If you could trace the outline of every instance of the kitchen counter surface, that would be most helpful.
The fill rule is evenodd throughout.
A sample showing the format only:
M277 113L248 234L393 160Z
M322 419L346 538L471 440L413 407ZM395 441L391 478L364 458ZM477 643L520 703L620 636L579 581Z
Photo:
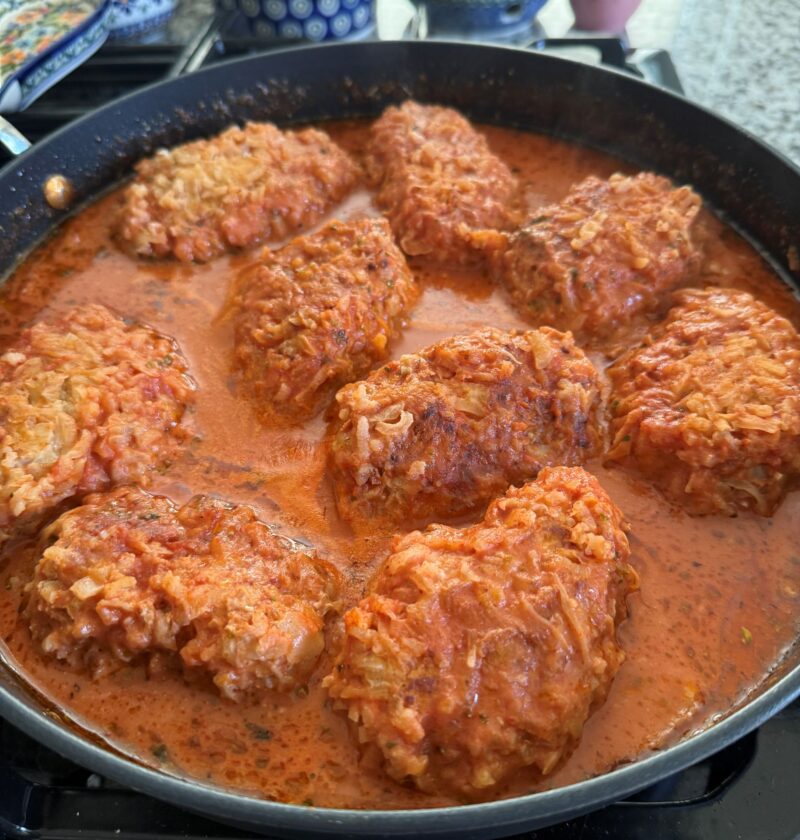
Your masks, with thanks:
M670 52L688 97L732 120L766 141L800 164L800 20L800 2L793 0L645 0L631 20L628 29L631 44L636 47L661 47ZM542 15L542 21L550 34L563 34L573 20L566 0L550 0Z
M674 40L674 58L688 96L728 117L768 142L800 164L800 53L797 48L800 37L800 2L796 0L685 0Z

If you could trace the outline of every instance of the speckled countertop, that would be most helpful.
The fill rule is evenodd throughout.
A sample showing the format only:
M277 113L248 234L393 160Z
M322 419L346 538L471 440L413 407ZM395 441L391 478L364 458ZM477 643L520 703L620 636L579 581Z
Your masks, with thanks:
M800 0L644 0L629 23L627 32L632 47L664 48L670 52L688 97L720 113L754 133L800 164ZM382 38L400 38L415 7L408 0L378 0L379 33ZM549 0L538 18L549 36L564 35L574 22L568 0ZM197 17L209 14L213 7L213 0L180 0L172 27L191 26Z
M628 33L632 47L662 47L670 52L688 97L742 125L800 164L800 0L644 0L629 23ZM563 35L573 22L568 0L550 0L539 18L550 35Z
M688 96L728 117L764 139L800 164L800 0L685 0L673 46L674 59Z

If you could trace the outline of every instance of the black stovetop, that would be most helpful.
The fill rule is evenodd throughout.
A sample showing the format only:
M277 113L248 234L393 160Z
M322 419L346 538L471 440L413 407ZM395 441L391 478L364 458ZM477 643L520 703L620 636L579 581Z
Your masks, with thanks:
M798 840L800 836L800 800L797 783L800 760L800 700L748 736L709 759L666 780L632 798L583 817L525 835L532 840L549 840L617 838L621 840L735 840ZM0 837L55 840L128 838L244 838L247 834L188 813L118 785L65 760L0 720ZM10 119L34 143L70 120L141 86L265 48L265 43L252 39L233 15L207 15L188 26L167 26L162 32L107 44L93 57L26 110ZM578 39L578 48L595 48L605 62L677 90L681 88L667 54L649 55L644 64L618 39ZM539 30L531 32L528 46L537 50L576 45L548 39Z

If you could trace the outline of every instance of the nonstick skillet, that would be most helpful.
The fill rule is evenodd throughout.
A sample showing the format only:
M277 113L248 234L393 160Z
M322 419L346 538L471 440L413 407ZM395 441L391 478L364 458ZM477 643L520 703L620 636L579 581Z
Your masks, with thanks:
M621 73L521 50L446 42L383 42L296 48L239 60L144 89L71 124L12 162L0 174L0 263L4 274L67 215L46 202L43 187L49 176L63 173L74 186L73 208L81 205L127 175L133 162L159 148L214 133L233 122L249 119L271 120L283 125L327 119L374 116L389 104L409 97L457 107L474 120L566 137L693 185L722 217L754 242L788 283L800 290L800 169L743 130L689 102ZM9 667L0 668L0 716L71 759L130 786L183 807L251 829L285 836L350 835L498 837L568 819L639 790L718 750L753 729L800 694L800 644L796 646L762 686L712 726L674 746L596 778L551 791L499 802L419 811L357 811L309 808L260 800L173 776L134 762L70 723L28 689Z

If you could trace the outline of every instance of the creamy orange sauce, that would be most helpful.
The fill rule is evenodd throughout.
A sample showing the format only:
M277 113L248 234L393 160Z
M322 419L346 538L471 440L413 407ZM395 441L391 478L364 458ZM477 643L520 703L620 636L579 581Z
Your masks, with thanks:
M630 616L619 632L627 656L605 704L589 719L579 748L557 772L543 780L525 772L491 796L506 797L584 779L671 743L706 725L762 680L800 632L799 492L791 493L771 520L755 516L691 518L670 507L656 492L619 470L607 470L595 463L589 465L632 524L632 562L641 576L641 590L630 598ZM356 538L338 519L324 469L325 422L318 418L302 428L278 431L262 426L248 402L237 396L231 375L232 331L224 305L233 275L257 257L254 251L198 266L135 261L119 251L110 239L110 223L120 196L113 192L70 221L15 272L0 299L0 347L34 318L45 318L81 303L98 302L174 336L183 349L199 387L196 415L197 436L184 456L151 488L181 502L200 492L248 504L287 535L309 542L345 574L345 606L357 602L370 575L388 553L390 533ZM331 662L326 654L305 691L240 705L221 699L202 682L187 684L176 671L149 678L141 667L128 667L95 682L45 658L34 649L18 611L32 562L30 546L11 544L0 559L0 634L10 666L68 716L120 750L163 770L269 798L312 805L360 808L416 808L455 804L453 799L421 794L387 779L373 750L359 750L343 716L327 707L320 683ZM502 292L478 275L458 275L413 265L424 291L392 356L419 349L440 338L487 324L504 328L527 326L514 314ZM500 129L487 129L493 148L519 173L530 209L558 199L580 178L631 169L612 158L546 138ZM746 288L800 324L800 305L747 244L706 212L700 227L707 254L703 281ZM339 142L357 152L364 140L363 124L326 125ZM336 217L377 212L363 189L336 211ZM334 651L338 629L333 621L328 630L328 648Z

